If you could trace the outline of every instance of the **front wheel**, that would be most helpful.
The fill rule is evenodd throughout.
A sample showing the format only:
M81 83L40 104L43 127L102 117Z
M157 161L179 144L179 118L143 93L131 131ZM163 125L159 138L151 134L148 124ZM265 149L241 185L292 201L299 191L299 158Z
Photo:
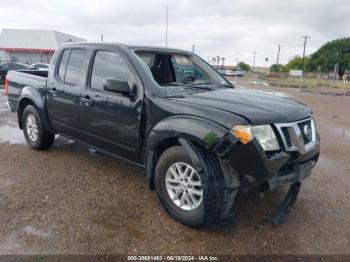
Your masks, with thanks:
M162 154L157 163L155 171L155 184L158 197L163 206L171 216L180 222L190 226L199 226L203 224L204 220L204 196L201 175L196 170L189 156L181 146L169 148Z
M23 130L25 138L27 142L30 147L36 150L42 150L47 149L53 145L54 139L54 134L49 133L45 128L37 110L34 106L29 105L23 110L22 120Z
M192 159L183 146L176 146L166 149L159 158L156 165L154 181L157 194L160 201L169 214L178 221L189 226L207 226L221 228L226 228L234 223L234 201L240 187L239 177L237 172L223 163L222 166L212 153L192 144L188 143L191 151Z

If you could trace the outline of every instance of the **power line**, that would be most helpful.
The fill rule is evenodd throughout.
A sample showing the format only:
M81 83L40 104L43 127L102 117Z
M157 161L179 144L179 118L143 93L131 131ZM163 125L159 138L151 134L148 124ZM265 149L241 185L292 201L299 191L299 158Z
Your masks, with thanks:
M303 51L302 66L302 72L304 72L304 68L305 54L307 39L309 39L312 37L305 35L300 38L304 38L304 46Z

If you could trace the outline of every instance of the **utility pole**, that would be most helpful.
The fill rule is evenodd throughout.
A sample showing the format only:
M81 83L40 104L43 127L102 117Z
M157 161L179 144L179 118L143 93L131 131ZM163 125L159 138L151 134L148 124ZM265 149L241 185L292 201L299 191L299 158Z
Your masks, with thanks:
M279 62L280 50L281 46L279 43L278 47L278 51L276 64L278 67Z
M255 72L255 63L256 53L254 50L253 55L254 53L253 64L253 72Z
M104 38L103 34L101 34L101 42L105 41L104 40L103 38Z
M302 72L304 75L304 68L305 54L307 39L309 39L312 37L305 35L300 38L304 38L304 47L303 51L302 66Z
M166 42L166 49L168 46L168 5L166 5L166 40L165 38Z
M192 53L194 53L195 49L195 45L193 43L192 48Z

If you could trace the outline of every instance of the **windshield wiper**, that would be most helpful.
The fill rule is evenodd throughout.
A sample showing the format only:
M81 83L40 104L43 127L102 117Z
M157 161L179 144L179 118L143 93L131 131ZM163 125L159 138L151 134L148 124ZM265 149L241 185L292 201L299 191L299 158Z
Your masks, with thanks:
M196 89L211 90L214 88L210 87L210 85L219 85L218 83L206 82L200 82L196 83L194 82L190 84L190 86L196 88Z
M177 82L172 82L170 83L160 85L163 86L181 86L185 85L185 83Z

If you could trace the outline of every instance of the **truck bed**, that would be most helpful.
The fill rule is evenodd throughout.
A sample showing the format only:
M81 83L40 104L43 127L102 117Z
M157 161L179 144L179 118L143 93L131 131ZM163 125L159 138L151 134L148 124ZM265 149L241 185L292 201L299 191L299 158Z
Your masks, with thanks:
M19 70L17 71L11 71L11 73L16 73L16 75L23 75L27 78L28 77L34 77L34 80L36 77L43 78L47 78L48 76L48 70Z
M9 82L8 97L9 101L9 105L13 111L17 111L17 106L18 100L23 88L27 87L28 88L33 88L37 89L42 96L45 96L48 73L48 70L21 70L17 71L8 71L7 78Z

